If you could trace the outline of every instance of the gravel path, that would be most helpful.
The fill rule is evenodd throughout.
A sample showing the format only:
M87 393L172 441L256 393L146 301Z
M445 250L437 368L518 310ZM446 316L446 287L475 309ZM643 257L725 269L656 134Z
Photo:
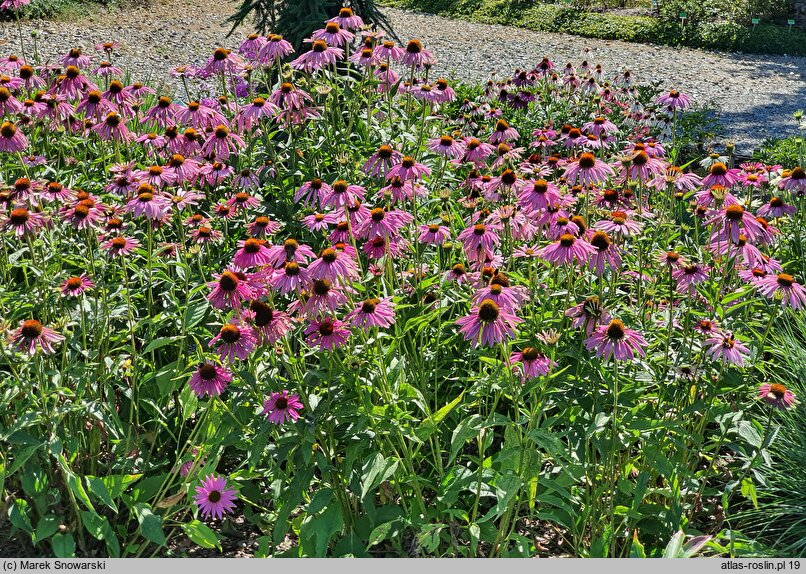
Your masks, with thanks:
M545 55L563 66L568 60L577 64L585 59L594 64L601 63L608 76L628 68L639 83L658 81L665 88L675 87L692 95L697 104L718 109L729 137L737 142L738 151L748 153L765 138L793 134L795 125L791 115L797 109L806 107L806 58L800 57L724 54L684 48L661 47L585 38L448 19L439 16L385 9L396 31L403 38L419 37L439 60L436 72L450 77L484 81L496 70L502 77L517 67L531 67ZM247 31L238 31L230 38L225 37L230 28L225 21L238 3L231 0L210 3L199 0L176 0L134 7L121 11L99 11L77 22L42 21L24 24L25 31L39 29L39 48L43 58L51 61L71 47L78 45L89 47L101 41L116 40L123 44L117 62L130 70L137 79L165 80L168 67L182 63L197 63L205 59L217 45L232 47ZM15 27L7 22L0 32L0 54L20 49ZM27 48L31 50L31 39L26 37Z

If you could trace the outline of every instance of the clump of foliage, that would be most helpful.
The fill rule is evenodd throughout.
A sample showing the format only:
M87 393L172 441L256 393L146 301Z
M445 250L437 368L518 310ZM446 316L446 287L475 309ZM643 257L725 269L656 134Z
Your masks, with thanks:
M457 2L442 0L384 0L383 4L474 20L522 27L534 30L567 33L588 37L667 45L678 45L727 51L798 55L806 55L806 30L795 28L791 29L764 21L753 28L731 19L708 18L705 11L695 11L697 20L688 19L684 24L678 17L679 12L668 10L668 17L641 16L591 12L581 6L525 3L512 0L464 0Z
M0 94L0 494L15 535L29 554L139 556L175 553L176 543L219 551L245 530L255 537L255 556L669 556L758 554L762 551L733 528L737 512L751 507L767 487L759 475L775 439L779 411L795 407L790 388L766 385L777 368L773 327L804 311L806 176L802 165L739 164L726 156L698 154L686 136L703 125L685 93L661 92L624 73L555 64L548 58L484 86L456 86L433 75L434 55L416 39L400 47L357 36L361 22L348 10L315 35L311 50L296 52L278 36L249 35L235 52L217 47L206 62L172 67L183 104L74 48L60 58L58 71L21 51L0 59L8 78ZM101 58L117 55L110 42Z

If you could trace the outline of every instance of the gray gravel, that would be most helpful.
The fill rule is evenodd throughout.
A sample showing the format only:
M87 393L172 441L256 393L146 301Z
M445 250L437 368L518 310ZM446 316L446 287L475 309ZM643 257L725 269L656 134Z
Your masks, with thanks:
M796 130L792 114L797 109L806 107L806 58L720 53L684 48L661 47L593 39L448 19L433 15L386 9L394 28L402 38L418 37L438 58L437 73L466 80L487 80L494 71L503 77L517 67L531 67L545 55L561 65L569 61L578 64L585 58L592 64L601 64L607 76L629 69L638 83L659 82L663 88L676 88L692 95L697 105L717 109L725 125L727 137L736 142L738 151L748 153L765 138L792 134ZM23 24L26 33L35 28L40 30L39 47L43 58L53 60L72 46L80 45L89 48L100 41L116 40L123 44L116 63L128 68L137 79L164 80L168 66L202 61L219 45L233 47L246 32L237 31L230 39L226 37L229 27L225 21L238 3L230 0L209 3L198 0L177 0L170 3L157 2L120 11L100 11L75 22L42 21ZM19 46L15 26L7 24L0 32L0 53L17 52ZM30 51L32 39L25 37Z

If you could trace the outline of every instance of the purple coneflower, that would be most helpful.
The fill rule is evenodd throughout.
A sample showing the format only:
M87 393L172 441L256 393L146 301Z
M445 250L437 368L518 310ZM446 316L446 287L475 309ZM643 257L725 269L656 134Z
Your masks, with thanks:
M104 241L100 245L101 248L107 251L110 256L122 256L129 255L135 249L140 246L140 242L135 238L117 236Z
M539 250L539 257L556 264L572 264L576 261L577 264L581 265L585 264L596 249L589 243L570 234L564 234L555 242L546 246Z
M256 345L256 341L251 329L245 326L241 326L231 323L226 323L221 328L219 332L209 343L210 347L221 341L216 351L221 359L225 359L229 362L233 362L236 357L244 361L254 349Z
M366 299L361 303L352 311L345 316L345 321L354 326L367 330L374 328L386 328L394 324L394 309L390 298L386 297L381 299L375 298Z
M403 156L398 164L393 166L386 174L386 179L390 180L398 176L403 181L420 179L430 174L430 169L423 164L419 163L411 156Z
M796 282L793 276L785 273L780 273L777 275L769 274L757 281L755 285L758 291L765 296L769 298L774 298L780 294L782 305L791 307L792 309L797 310L806 305L806 292L800 284Z
M357 30L365 25L361 17L355 14L351 8L347 7L342 7L339 11L339 15L326 21L329 23L335 23L344 28L351 30Z
M9 121L4 121L0 126L0 152L6 152L13 153L22 152L28 145L28 141L24 134L17 128L15 124Z
M64 281L60 287L60 293L62 297L77 297L96 286L87 273L83 273L78 276L73 276Z
M239 277L239 273L235 271L227 270L219 274L214 274L215 281L209 282L205 285L212 290L207 298L211 305L219 310L236 309L240 307L242 302L249 300L252 296L252 291L245 280L245 277Z
M320 321L311 321L303 333L308 336L308 342L313 345L318 345L321 349L330 350L334 350L340 347L346 342L350 335L350 331L345 327L343 322L333 318L325 318Z
M235 507L235 500L237 500L237 491L232 489L227 489L227 480L223 477L218 477L214 475L210 475L196 487L196 494L194 498L196 504L203 517L207 517L222 518L224 514L232 511Z
M763 383L758 390L758 397L775 408L783 410L791 408L797 403L797 399L795 395L792 391L782 384L777 384Z
M711 337L704 342L709 345L706 354L716 360L741 366L744 366L744 359L749 353L749 349L734 338L732 333L718 333Z
M554 361L542 354L536 349L532 347L525 347L520 351L513 352L510 356L510 363L519 363L517 368L521 375L522 381L541 376L549 375L551 367L555 365Z
M42 325L40 321L33 319L29 320L21 321L18 329L13 333L12 338L14 343L18 349L32 355L35 353L37 346L40 347L45 354L54 354L53 344L63 341L64 337L51 329Z
M249 309L252 315L250 322L254 330L256 337L261 344L272 344L284 337L286 333L290 330L292 323L290 317L285 313L273 308L264 302L255 300L250 305Z
M405 52L400 58L400 63L404 65L419 68L427 64L433 64L435 61L433 54L429 51L425 50L420 40L412 39L406 44Z
M599 326L589 338L585 340L585 346L590 351L595 351L596 356L608 360L611 356L618 360L632 360L636 354L644 356L648 342L636 331L626 328L620 319L612 319L609 324Z
M758 216L776 218L788 215L792 215L798 211L796 207L785 203L780 197L773 196L768 203L759 208L757 212Z
M622 259L618 248L604 231L595 231L590 239L590 244L596 249L592 254L588 264L590 269L595 271L598 277L604 275L605 265L609 266L613 271L617 271L621 267Z
M728 169L724 163L720 162L716 162L709 166L709 174L703 178L702 183L704 187L709 188L714 185L720 185L729 188L739 182L740 169Z
M451 159L460 158L464 153L464 147L461 141L457 141L452 137L448 135L445 135L428 141L428 149L437 154Z
M515 336L515 325L523 321L507 310L502 308L490 299L486 299L479 305L471 309L470 314L457 320L456 324L460 326L460 331L466 340L471 342L471 347L476 347L480 344L484 346L493 346Z
M420 234L417 239L421 243L429 245L443 245L445 241L450 238L450 229L444 226L437 224L432 224L428 225L423 225L419 227Z
M613 170L610 166L596 158L594 154L586 152L581 154L577 161L569 164L566 169L564 176L570 185L574 185L578 182L583 185L598 184L606 180L608 176L614 174Z
M41 229L47 225L47 221L42 214L30 211L24 207L18 207L11 210L7 217L3 221L1 227L12 231L17 237L21 238L35 234Z
M778 183L779 188L783 190L790 191L802 194L806 192L806 170L799 166L785 173Z
M331 46L323 39L313 41L311 50L304 53L291 62L291 66L295 69L309 73L327 66L333 65L344 56L344 50L340 48Z
M281 425L288 421L295 422L300 418L299 411L303 409L303 405L296 394L290 394L286 389L281 392L273 392L270 396L263 404L264 408L261 414L265 414L270 422L276 425Z
M685 110L690 106L690 97L676 90L672 90L667 93L659 95L656 99L657 103L665 107L668 111Z
M230 370L224 367L215 364L211 362L205 362L200 364L191 376L188 382L190 388L198 398L202 398L206 396L214 397L222 394L225 389L232 380L233 376Z

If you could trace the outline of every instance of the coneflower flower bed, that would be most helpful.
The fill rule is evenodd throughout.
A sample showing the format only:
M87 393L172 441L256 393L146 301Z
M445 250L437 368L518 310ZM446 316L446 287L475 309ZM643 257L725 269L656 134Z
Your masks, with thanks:
M259 531L258 556L530 556L557 553L591 556L660 555L673 536L715 536L710 552L721 552L724 518L753 502L778 414L799 404L795 394L779 382L769 335L806 305L802 232L806 176L802 165L734 164L731 157L682 158L674 127L691 101L684 93L638 90L629 74L612 75L588 62L561 65L547 58L502 80L471 88L430 76L436 54L414 38L401 47L361 28L361 19L346 8L313 35L307 52L296 54L278 36L249 36L236 51L216 48L206 63L181 64L182 94L164 94L145 84L125 83L111 42L92 54L75 49L48 67L25 53L0 60L0 174L0 317L0 411L4 490L15 532L42 555L170 555L179 536L205 548L222 548L235 524ZM535 542L547 530L558 534L553 551Z

